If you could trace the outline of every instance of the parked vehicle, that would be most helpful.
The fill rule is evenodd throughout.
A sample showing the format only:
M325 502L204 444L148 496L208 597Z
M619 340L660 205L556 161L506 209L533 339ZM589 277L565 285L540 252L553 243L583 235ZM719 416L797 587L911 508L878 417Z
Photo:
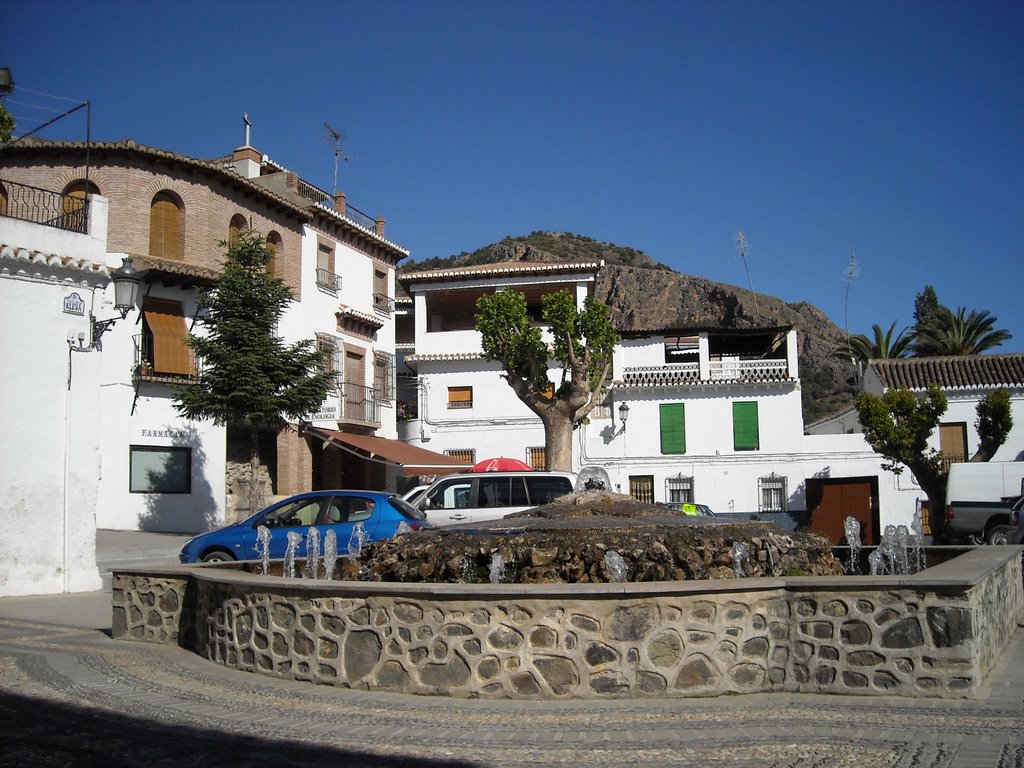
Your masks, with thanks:
M501 518L509 514L550 502L573 491L576 477L571 473L535 471L463 473L445 476L434 482L418 502L418 507L425 512L430 523L436 525L467 523Z
M362 523L366 542L390 538L402 523L414 530L427 526L424 514L393 493L361 490L321 490L292 496L268 507L240 522L197 535L185 543L179 556L181 563L208 562L257 559L262 554L258 548L258 527L265 526L270 530L269 555L272 559L284 558L288 544L288 531L295 531L303 535L295 551L296 557L305 558L308 532L311 527L318 529L319 539L323 543L328 531L335 531L339 556L346 554L357 523Z
M430 486L430 484L419 485L405 492L401 497L412 506L416 506L419 500Z
M1011 530L1007 537L1008 543L1017 544L1024 544L1024 496L1023 494L1011 508Z
M946 533L954 540L993 544L1007 543L1011 525L1010 510L1015 501L1024 494L1024 462L964 462L951 465L947 480L946 511Z
M705 504L669 502L664 505L675 511L680 512L685 515L694 516L713 517L718 516Z

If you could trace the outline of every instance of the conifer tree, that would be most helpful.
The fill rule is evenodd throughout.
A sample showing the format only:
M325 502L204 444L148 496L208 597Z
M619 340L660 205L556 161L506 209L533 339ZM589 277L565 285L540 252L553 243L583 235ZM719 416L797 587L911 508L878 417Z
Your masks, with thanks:
M324 369L324 356L309 339L287 345L276 333L277 324L293 295L284 280L267 275L267 267L273 255L260 234L245 230L228 246L224 268L214 284L200 291L198 324L206 333L199 335L189 334L188 343L202 363L197 384L175 387L175 407L181 416L193 420L211 419L215 424L250 431L250 510L256 503L260 431L269 431L276 435L291 422L319 409L332 383L332 375Z

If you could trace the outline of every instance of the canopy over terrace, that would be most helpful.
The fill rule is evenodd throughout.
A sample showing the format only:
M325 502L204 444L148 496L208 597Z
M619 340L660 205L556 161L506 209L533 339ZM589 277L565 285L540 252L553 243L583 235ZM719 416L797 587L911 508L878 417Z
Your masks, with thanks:
M431 475L444 474L470 470L472 465L449 456L396 440L374 436L342 432L307 426L301 433L319 438L327 447L332 445L366 459L400 465L404 476Z

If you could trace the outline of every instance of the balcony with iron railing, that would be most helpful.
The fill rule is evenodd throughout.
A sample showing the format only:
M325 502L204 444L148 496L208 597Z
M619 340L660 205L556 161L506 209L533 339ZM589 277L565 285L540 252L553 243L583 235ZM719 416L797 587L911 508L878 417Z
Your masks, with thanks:
M346 422L379 427L381 423L380 419L381 405L377 392L374 388L353 382L339 380L341 413L338 420Z
M88 211L88 201L78 196L64 194L6 180L0 178L0 215L66 231L82 234L87 233Z
M316 273L316 285L322 290L335 296L341 290L342 280L341 276L326 269L317 268Z
M133 336L134 348L132 375L134 382L147 382L185 384L193 384L197 382L202 371L201 360L194 355L191 349L187 349L191 372L161 370L154 365L154 356L144 333Z
M373 306L375 311L388 315L391 315L395 309L395 299L383 293L373 293Z

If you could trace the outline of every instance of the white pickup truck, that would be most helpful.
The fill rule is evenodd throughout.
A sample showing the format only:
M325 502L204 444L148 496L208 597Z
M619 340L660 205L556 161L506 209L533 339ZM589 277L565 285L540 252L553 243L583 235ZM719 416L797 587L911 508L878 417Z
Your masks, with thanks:
M1024 495L1024 461L1016 462L968 462L952 464L948 473L945 517L947 534L954 540L993 544L1007 543L1011 525L1011 508L1017 499Z

